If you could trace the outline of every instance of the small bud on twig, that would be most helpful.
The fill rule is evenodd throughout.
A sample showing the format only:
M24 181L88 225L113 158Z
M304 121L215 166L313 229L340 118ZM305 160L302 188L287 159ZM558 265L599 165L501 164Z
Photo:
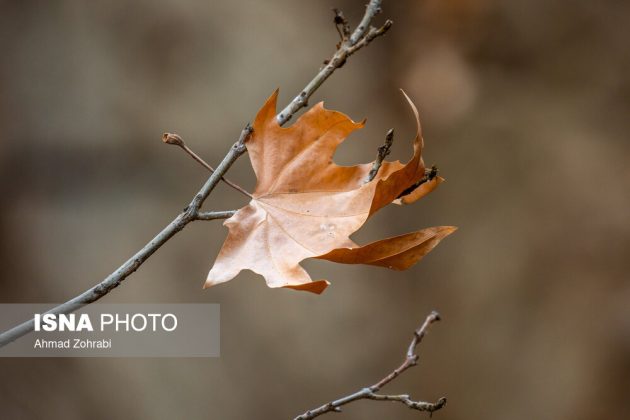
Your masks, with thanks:
M162 137L162 141L167 144L177 145L178 146L183 147L184 145L183 139L177 134L171 133L164 133Z

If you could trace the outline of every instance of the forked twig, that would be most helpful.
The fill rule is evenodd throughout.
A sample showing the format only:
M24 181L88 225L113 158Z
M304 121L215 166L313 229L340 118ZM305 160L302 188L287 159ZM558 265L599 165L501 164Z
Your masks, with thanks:
M377 37L385 34L391 27L393 23L391 20L386 20L385 24L379 28L370 27L370 24L376 14L381 13L381 0L371 0L366 7L366 11L360 24L349 37L342 36L342 40L332 58L325 61L325 65L319 72L295 98L277 116L277 120L281 126L292 118L292 116L301 108L307 106L309 98L334 71L343 66L348 58L353 54L371 42Z
M327 403L315 409L306 412L294 418L294 420L309 420L330 412L337 412L341 411L341 407L358 400L365 399L380 401L388 401L399 402L412 409L432 413L443 408L446 404L447 400L443 397L439 399L434 403L410 400L409 395L388 395L376 394L379 390L392 381L408 369L418 364L419 356L415 353L416 348L420 343L426 334L430 325L435 322L440 320L440 316L437 312L433 311L418 329L414 331L414 335L406 353L405 358L401 365L379 381L372 385L347 396L341 398Z

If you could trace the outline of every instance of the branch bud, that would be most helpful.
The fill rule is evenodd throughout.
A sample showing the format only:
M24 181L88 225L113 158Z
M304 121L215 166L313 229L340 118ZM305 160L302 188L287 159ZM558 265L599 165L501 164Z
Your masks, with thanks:
M170 144L180 146L180 147L184 145L184 141L183 140L178 134L170 133L164 133L162 137L162 141L167 144Z

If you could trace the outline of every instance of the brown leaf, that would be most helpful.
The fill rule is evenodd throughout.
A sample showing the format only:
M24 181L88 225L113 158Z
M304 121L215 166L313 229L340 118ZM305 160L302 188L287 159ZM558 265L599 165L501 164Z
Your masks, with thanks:
M442 239L455 231L455 227L442 226L429 228L414 232L378 241L356 248L339 248L317 258L324 259L335 262L349 264L356 264L360 263L380 266L396 270L404 270L410 267L435 247Z
M332 161L336 149L350 133L363 127L364 123L355 123L344 114L325 109L320 102L304 114L289 128L281 128L276 120L277 90L260 110L253 124L254 131L247 144L250 159L258 181L251 202L224 223L229 229L228 236L208 276L205 287L231 280L243 269L249 269L263 276L270 287L284 287L320 293L330 284L325 280L312 281L309 275L299 264L304 259L317 258L344 263L377 265L400 270L408 268L424 256L442 239L456 229L451 227L435 227L379 241L360 247L348 237L360 228L372 214L393 201L402 193L424 176L425 170L421 155L423 144L417 110L405 94L416 117L418 131L413 145L414 154L408 163L384 162L374 180L364 183L372 163L347 167L337 165ZM398 201L402 204L414 201L431 191L440 181L434 179Z

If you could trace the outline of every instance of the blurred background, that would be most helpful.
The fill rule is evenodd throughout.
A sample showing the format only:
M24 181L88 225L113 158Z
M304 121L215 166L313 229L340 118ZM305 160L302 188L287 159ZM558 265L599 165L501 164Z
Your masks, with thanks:
M393 18L393 30L356 55L312 97L369 124L341 147L335 161L344 164L371 161L388 128L395 128L394 158L409 158L415 122L398 89L403 87L420 107L425 139L425 163L438 165L447 182L415 206L384 208L354 238L361 243L438 224L460 227L418 265L405 272L310 261L304 264L314 278L328 278L333 284L322 296L267 288L262 278L247 272L225 284L202 292L201 287L227 232L220 221L193 223L161 249L136 274L105 298L105 302L210 302L222 304L222 357L212 359L0 359L0 406L6 419L278 419L291 417L374 382L399 364L413 331L433 308L444 316L420 347L421 364L384 389L389 393L410 393L413 398L432 401L447 395L450 404L434 416L440 419L630 419L630 344L629 221L630 3L621 0L585 1L422 0L386 2L377 23ZM330 8L341 7L354 26L363 14L365 1L92 1L0 1L0 200L0 302L61 302L95 284L147 242L184 207L208 175L179 150L160 143L163 131L178 132L195 151L216 165L271 92L279 86L282 106L295 96L333 51L338 38ZM347 407L338 419L414 419L424 415L400 405L363 401ZM206 204L205 209L235 209L245 204L242 196L222 185ZM245 156L229 174L231 179L252 190L255 180Z

